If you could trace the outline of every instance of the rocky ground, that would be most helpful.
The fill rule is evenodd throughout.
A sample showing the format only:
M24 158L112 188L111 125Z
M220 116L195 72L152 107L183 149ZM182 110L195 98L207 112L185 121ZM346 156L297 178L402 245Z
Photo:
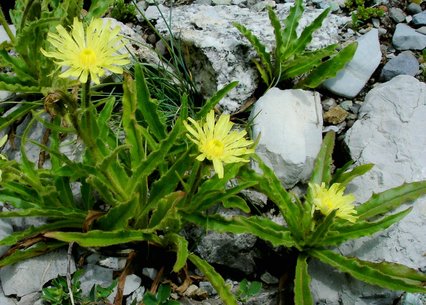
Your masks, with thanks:
M426 97L422 51L426 46L426 6L403 1L376 1L375 5L385 10L385 16L367 21L355 30L350 25L350 14L340 0L308 0L302 27L311 21L326 7L331 6L334 10L312 42L312 49L337 42L344 44L354 40L358 41L358 49L353 59L337 77L328 81L315 92L274 88L261 97L258 93L259 81L256 71L250 60L254 54L248 43L232 25L233 21L241 23L253 30L269 47L273 48L273 36L265 8L271 4L283 19L292 3L277 3L271 0L260 1L244 0L197 0L193 2L182 1L172 8L166 2L159 6L165 16L172 16L171 30L189 51L192 73L202 93L209 95L235 79L241 83L220 104L221 110L236 113L254 102L254 106L238 116L249 118L249 110L255 118L253 134L262 133L257 152L275 171L285 186L296 190L308 178L324 132L328 130L336 130L341 149L337 162L343 162L351 158L360 164L375 163L374 169L366 175L358 179L350 186L360 202L366 199L372 194L407 182L426 179L425 135ZM249 300L246 304L277 305L280 277L291 263L291 256L272 248L251 236L208 233L193 229L188 232L190 238L198 240L194 251L218 268L235 289L242 278L263 282L264 291ZM343 245L339 250L343 253L374 261L387 260L406 264L426 272L426 199L419 199L413 205L413 210L404 220L378 235ZM40 304L40 289L50 280L80 266L80 262L71 261L70 268L66 249L0 269L0 305ZM426 299L420 295L382 290L351 279L318 263L313 263L309 270L313 278L312 288L317 304L329 304L388 305L392 304L417 305L426 304ZM93 283L109 285L117 271L124 268L126 256L111 256L92 253L82 262L86 272L82 279L83 290L88 291ZM145 266L127 278L125 293L128 305L135 299L139 300L161 269L157 266ZM221 304L209 282L197 280L182 295L181 304ZM161 41L144 29L142 19L139 15L139 24L122 25L123 32L139 41L144 40L161 52ZM141 1L137 5L166 37L169 33L157 8L148 1ZM0 237L6 236L18 228L29 224L0 220ZM250 193L246 195L274 218L262 195ZM138 52L151 58L156 61L156 56L139 46ZM8 249L0 247L1 254Z

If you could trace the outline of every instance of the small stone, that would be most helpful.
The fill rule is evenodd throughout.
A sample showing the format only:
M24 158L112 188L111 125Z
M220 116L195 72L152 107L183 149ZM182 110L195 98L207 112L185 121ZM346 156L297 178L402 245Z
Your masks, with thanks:
M99 285L103 287L107 287L112 284L113 278L113 270L99 266L90 264L85 266L85 272L80 279L83 295L88 295L94 284L95 285Z
M399 23L401 24L397 24L392 40L392 43L396 49L401 50L423 50L426 46L426 35L416 32L416 30L405 24Z
M212 0L212 4L215 5L229 5L231 4L231 0Z
M422 305L426 304L426 295L422 294L414 293L405 293L398 304L399 305Z
M352 100L346 100L342 102L338 105L342 108L347 111L350 111L352 106L353 106L353 104Z
M390 17L395 23L400 23L405 21L406 15L402 9L398 8L391 7L389 11Z
M157 274L158 273L156 269L152 268L143 268L142 270L142 274L146 276L152 280L154 280L156 278Z
M136 304L140 304L142 302L144 294L145 294L145 287L141 286L135 290L126 300L126 305L130 305L135 303L133 302L136 302Z
M385 64L381 72L380 78L385 81L389 81L389 80L398 75L409 75L414 76L419 73L419 63L417 59L411 51L405 51L400 54Z
M135 274L131 274L127 276L126 277L123 291L123 295L125 296L129 295L140 287L141 283L141 278ZM112 303L117 293L117 286L115 286L112 292L108 297L108 300Z
M211 296L217 295L217 292L210 282L206 282L202 281L204 282L199 282L199 287L204 290Z
M333 107L337 105L336 100L332 98L327 98L329 99L326 99L321 102L323 110L326 111L327 111L332 107Z
M278 284L279 280L274 276L269 273L270 272L266 272L262 274L260 278L265 284L271 285Z
M99 265L105 267L106 267L115 271L118 271L124 269L126 262L126 258L122 257L109 257L99 261Z
M426 11L425 11L418 13L413 16L412 23L417 26L421 26L426 25Z
M341 107L340 106L336 106L324 113L324 121L331 124L336 125L343 122L345 120L349 113Z
M187 288L183 294L185 296L190 297L194 295L196 290L199 288L195 285L193 284L191 285Z
M407 6L407 12L412 15L422 12L422 9L420 5L416 3L413 2L411 3Z
M375 28L379 28L380 26L380 20L377 18L372 18L371 20L373 25Z

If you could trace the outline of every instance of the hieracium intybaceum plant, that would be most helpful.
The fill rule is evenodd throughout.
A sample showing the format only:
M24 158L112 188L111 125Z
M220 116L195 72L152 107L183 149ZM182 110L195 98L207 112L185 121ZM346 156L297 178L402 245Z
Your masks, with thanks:
M308 262L312 259L316 259L354 277L359 280L388 289L405 291L415 293L426 293L426 274L403 265L386 261L372 262L345 256L331 249L349 240L372 235L386 229L406 216L412 208L400 209L404 203L408 203L426 194L426 181L408 183L371 196L367 201L357 206L354 205L355 197L351 194L345 194L345 188L353 179L365 173L372 168L371 163L350 168L351 163L332 173L332 155L334 144L334 133L327 133L316 161L306 194L302 199L284 189L280 181L270 169L257 158L262 174L246 168L239 173L239 183L256 182L255 188L267 195L269 199L276 204L284 220L284 224L279 224L263 216L244 216L222 217L218 215L207 215L203 212L195 212L186 216L187 220L219 232L251 233L275 246L282 246L291 250L298 259L294 269L294 304L299 305L314 304L310 289L310 276L308 272Z
M185 215L205 210L217 204L249 211L247 204L238 195L241 190L255 184L247 181L236 186L230 186L229 181L237 176L253 152L253 141L246 139L246 132L235 129L229 115L222 115L216 120L213 109L223 95L236 85L230 84L209 99L193 118L188 118L188 106L183 102L179 118L170 126L165 125L158 110L158 104L150 96L141 65L137 64L131 70L134 74L124 73L123 94L120 105L116 103L114 96L93 100L90 95L92 82L99 82L107 69L120 74L129 58L119 52L124 42L116 29L111 29L108 24L93 18L86 27L79 19L74 19L70 33L60 26L46 37L51 45L43 49L42 53L53 59L61 69L61 77L73 77L81 84L80 93L57 90L49 93L48 97L55 97L55 114L49 122L42 118L43 111L33 112L33 117L22 137L21 161L0 160L2 175L0 199L17 209L0 212L0 217L28 217L41 216L49 219L46 224L14 233L0 241L0 245L13 246L0 260L0 267L65 246L74 242L83 247L99 248L117 245L126 245L136 253L137 249L155 246L175 253L176 260L171 270L177 273L185 266L188 259L207 276L226 304L237 305L236 300L223 279L208 263L189 251L187 239L178 234L186 224ZM31 141L49 154L51 167L40 168L28 159L25 150L29 132L35 122L40 122L51 130L47 145ZM82 159L62 153L63 139L76 134L84 150ZM121 115L119 122L115 121L114 109L120 109Z
M282 26L278 17L271 7L268 8L269 18L274 31L275 39L275 47L272 51L268 51L266 46L254 35L252 31L242 24L234 23L234 25L244 36L250 43L256 52L257 56L253 61L263 81L269 88L278 85L286 87L307 88L316 88L327 79L333 77L352 59L357 47L357 43L351 43L338 52L339 44L333 44L326 47L311 51L306 48L312 40L313 33L321 27L322 23L330 12L330 8L325 10L309 25L298 36L297 31L299 23L304 11L303 0L296 0Z
M33 1L21 0L16 0L14 9L9 12L14 28L10 27L0 7L0 22L10 39L0 44L0 89L14 93L7 101L2 101L0 108L0 114L13 107L8 114L0 119L0 130L10 126L19 121L34 109L39 109L43 107L43 97L55 89L65 90L78 84L74 79L57 77L61 72L59 67L50 58L43 55L41 50L48 47L49 43L46 39L48 33L53 31L57 25L67 29L72 24L74 17L80 17L83 7L83 0L60 0L56 1L46 0ZM93 0L87 13L86 20L102 16L109 8L114 0Z

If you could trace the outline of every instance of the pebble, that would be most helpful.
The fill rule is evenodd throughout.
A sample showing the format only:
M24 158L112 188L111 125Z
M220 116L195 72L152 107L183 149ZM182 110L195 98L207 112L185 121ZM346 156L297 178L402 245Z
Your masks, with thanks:
M324 121L331 124L336 125L341 123L345 120L349 113L341 107L339 105L329 109L328 111L324 113Z
M337 105L336 100L332 98L328 98L328 99L323 100L321 103L324 111L328 111L331 107L333 107Z
M400 23L405 21L406 15L403 10L402 10L399 8L390 8L389 12L390 16L391 19L396 23Z
M416 28L416 32L426 35L426 26L423 26L417 29Z
M421 12L422 10L421 6L418 4L414 3L410 3L407 7L407 11L408 13L413 15Z
M380 78L385 81L388 81L394 77L398 75L409 75L414 76L419 73L419 63L417 59L411 51L404 51L394 58L390 59L384 66L381 72Z
M417 26L421 26L426 25L426 11L425 11L418 13L413 16L412 23Z
M423 50L426 46L426 35L420 34L416 30L405 24L399 23L396 27L392 40L394 47L399 50Z
M353 106L353 104L352 100L346 100L342 102L338 105L342 108L347 111L350 111L352 106Z

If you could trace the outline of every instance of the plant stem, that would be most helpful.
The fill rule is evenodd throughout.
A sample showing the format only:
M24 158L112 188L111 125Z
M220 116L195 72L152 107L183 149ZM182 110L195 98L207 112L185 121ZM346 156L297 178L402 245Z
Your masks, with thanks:
M2 9L0 4L0 23L3 27L7 34L13 45L15 45L16 41L16 39L9 26L9 25L6 20Z

